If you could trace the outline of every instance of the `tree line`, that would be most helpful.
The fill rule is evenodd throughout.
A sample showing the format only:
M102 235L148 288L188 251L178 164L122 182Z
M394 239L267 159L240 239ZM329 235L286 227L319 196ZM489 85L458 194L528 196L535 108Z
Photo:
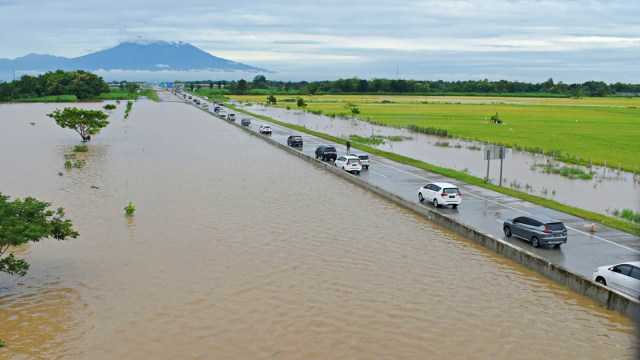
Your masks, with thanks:
M109 85L100 77L92 73L81 70L69 71L58 70L49 72L37 76L23 75L16 81L0 83L0 101L8 102L18 99L65 95L74 95L79 99L85 99L95 97L102 93L109 92Z
M452 81L436 80L438 81L376 78L369 80L356 78L342 79L330 81L300 82L267 80L264 75L256 75L252 82L242 79L238 81L215 81L209 80L183 83L190 90L199 89L203 87L226 89L232 94L264 94L264 92L290 94L391 94L428 94L432 95L463 94L474 95L478 94L497 95L520 94L518 95L571 97L592 96L598 97L615 95L640 96L640 84L633 84L617 82L612 84L607 84L601 81L590 81L574 84L566 84L561 81L556 82L551 78L541 83L531 83L502 80L498 81L480 80Z

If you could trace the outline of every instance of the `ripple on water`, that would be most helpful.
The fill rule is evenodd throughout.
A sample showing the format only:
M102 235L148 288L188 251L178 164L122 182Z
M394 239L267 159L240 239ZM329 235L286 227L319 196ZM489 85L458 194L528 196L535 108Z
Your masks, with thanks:
M39 167L21 169L15 174L0 172L3 193L30 193L33 188L56 206L64 206L82 236L69 242L42 241L23 252L33 266L28 276L20 281L0 277L0 283L10 285L0 291L0 337L12 345L0 353L11 358L270 358L292 359L307 358L418 359L431 358L521 359L542 358L620 358L637 354L636 325L616 314L597 307L594 303L368 192L316 168L201 111L179 104L139 102L132 109L139 114L126 121L117 119L91 142L86 168L67 174L42 178ZM11 134L0 130L0 143L8 137L22 137L34 154L44 154L53 171L61 164L59 147L74 142L63 138L48 142L30 141L21 127L11 127ZM131 200L137 208L134 218L125 218L123 208ZM28 176L33 182L22 182L20 176Z

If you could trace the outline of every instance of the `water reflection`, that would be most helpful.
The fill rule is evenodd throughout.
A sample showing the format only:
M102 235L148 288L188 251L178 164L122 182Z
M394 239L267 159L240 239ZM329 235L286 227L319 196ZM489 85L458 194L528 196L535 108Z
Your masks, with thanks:
M169 359L338 358L388 359L461 358L491 359L500 358L617 358L635 356L639 347L636 324L537 275L362 189L329 174L191 106L175 103L136 102L127 121L114 114L111 125L91 141L86 167L59 177L63 156L78 139L66 130L50 127L45 133L31 138L32 127L22 125L41 115L42 106L19 105L21 117L5 116L6 106L0 107L0 144L11 144L11 155L0 155L0 166L17 163L15 171L0 171L1 190L15 198L30 194L65 208L82 236L67 242L44 241L30 246L26 256L32 267L27 278L17 279L1 275L0 306L0 335L10 346L0 351L0 358L86 358L90 359L137 358ZM134 218L125 218L123 208L131 200L137 208Z
M583 170L595 172L593 180L573 180L557 175L546 174L534 169L535 165L545 165L549 159L545 156L507 149L503 166L502 185L587 210L609 215L615 210L630 209L640 213L640 177L633 174L599 166ZM405 141L388 141L376 147L383 150L399 154L440 166L455 169L482 178L487 177L487 164L482 153L483 144L463 139L448 139L412 132L406 129L377 126L370 123L351 119L335 118L307 113L299 110L289 110L253 104L243 108L246 110L284 122L304 126L312 130L340 137L355 135L366 137L373 135L392 136L403 136ZM494 185L500 183L500 160L492 160L489 167L489 178ZM566 165L549 160L559 166ZM440 146L445 141L449 146Z

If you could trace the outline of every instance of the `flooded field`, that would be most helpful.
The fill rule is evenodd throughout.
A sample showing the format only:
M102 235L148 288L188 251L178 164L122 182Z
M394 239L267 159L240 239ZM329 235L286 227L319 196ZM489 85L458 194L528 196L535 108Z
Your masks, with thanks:
M593 180L573 180L566 177L541 172L540 167L547 164L548 157L540 155L507 149L503 163L502 186L512 188L554 200L561 203L611 216L614 210L631 209L635 212L640 212L640 174L634 177L634 174L614 169L595 166L591 169L583 168L586 172L595 171ZM399 129L374 125L362 121L311 114L300 111L257 105L243 107L246 110L284 122L305 126L309 129L344 138L353 135L368 137L372 135L383 136L401 136L406 139L402 141L388 141L376 147L383 150L403 155L432 164L465 172L480 178L487 177L487 161L483 159L482 144L469 142L464 139L449 139L412 132L406 129ZM489 167L489 178L494 185L500 183L500 160L492 160ZM553 162L559 167L568 165L558 162Z
M29 274L21 279L0 274L0 337L8 344L0 353L2 359L414 359L615 359L634 358L640 351L637 324L480 247L362 189L307 164L221 120L185 104L138 101L125 121L123 103L111 114L109 126L91 140L84 168L65 170L64 158L81 140L72 130L58 128L45 114L64 104L0 104L0 192L15 198L32 196L64 208L81 236L75 240L59 242L48 240L14 250L32 265ZM134 217L126 218L123 209L131 200L137 209ZM96 110L104 104L82 104Z

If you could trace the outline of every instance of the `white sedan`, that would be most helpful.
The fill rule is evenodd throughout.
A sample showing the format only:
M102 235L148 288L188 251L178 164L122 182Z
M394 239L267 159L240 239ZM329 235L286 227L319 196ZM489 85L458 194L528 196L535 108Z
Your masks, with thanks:
M261 125L259 129L259 132L262 134L271 134L272 132L271 127L268 125Z
M339 168L348 172L355 173L359 174L362 169L362 165L359 157L346 155L338 157L334 162L334 165Z
M633 261L614 265L609 265L596 268L593 274L593 280L601 284L626 294L635 299L640 299L640 261Z

